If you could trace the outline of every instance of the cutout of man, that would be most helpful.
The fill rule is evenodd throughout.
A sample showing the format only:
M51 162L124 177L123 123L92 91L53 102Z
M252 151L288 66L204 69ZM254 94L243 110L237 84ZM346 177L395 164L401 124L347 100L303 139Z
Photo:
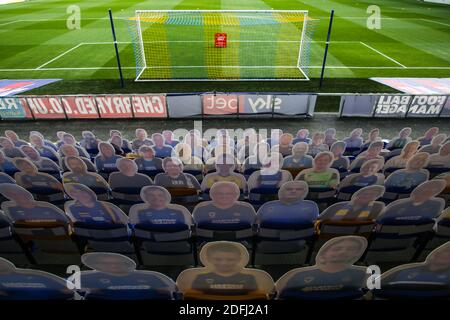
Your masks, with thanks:
M439 134L435 136L432 141L431 144L424 146L423 146L418 150L421 152L425 152L431 154L429 155L438 153L443 144L447 139L447 135L445 134Z
M74 157L79 157L85 164L89 172L97 172L95 165L88 158L81 156L80 156L78 151L74 146L66 144L63 144L60 149L60 154L61 152L62 156L59 161L59 164L63 171L65 172L69 171L69 167L68 169L65 162L65 157L73 156Z
M153 171L162 170L163 168L162 163L162 159L155 157L155 153L153 147L146 145L142 145L139 149L138 153L139 153L140 157L139 157L134 160L138 167L138 171Z
M335 189L340 181L340 177L339 173L336 169L330 168L333 161L333 154L330 152L322 152L317 154L313 162L313 168L306 169L300 172L295 179L304 181L308 184L309 188L330 188Z
M325 134L321 132L316 132L313 136L312 141L309 147L309 154L313 157L315 157L318 153L329 151L329 149L328 145L324 144L325 136Z
M398 136L394 138L388 143L387 148L389 150L400 149L405 147L408 143L412 141L411 137L410 136L412 132L412 128L406 127L399 132Z
M367 161L363 163L360 169L360 173L351 174L344 179L340 184L340 188L347 186L364 187L376 184L384 185L384 175L378 172L383 168L384 162L383 158L379 160L377 159L373 159Z
M14 177L18 184L26 189L47 188L56 190L61 191L63 190L62 185L58 180L51 176L45 173L38 172L38 168L29 160L24 158L18 158L14 160L14 165L21 171L15 173Z
M74 146L78 151L79 154L87 158L89 158L90 157L87 151L82 147L78 143L73 135L68 133L64 133L62 137L63 144L66 144Z
M346 148L346 146L345 142L341 141L337 141L331 146L330 151L333 154L334 158L331 167L335 169L345 171L348 169L350 162L348 157L344 156L343 155Z
M408 161L405 169L400 169L395 171L386 179L385 184L387 188L391 187L400 188L404 190L409 190L428 180L429 176L429 170L423 169L428 164L429 154L424 152L420 152L413 155Z
M69 220L65 213L60 209L50 203L39 201L35 201L32 194L20 186L13 184L2 184L0 187L0 194L1 194L10 201L2 202L2 210L10 217L13 222L22 221L46 222L59 221L68 222Z
M162 134L164 138L165 143L173 148L175 148L175 147L180 141L176 139L174 139L174 135L172 131L170 130L164 130L162 133Z
M377 128L375 128L370 131L368 135L368 138L361 148L363 150L367 149L372 143L378 141L382 141L382 139L380 135L380 130Z
M153 148L155 152L155 156L161 158L171 157L172 156L173 148L165 143L163 135L159 133L154 133L152 136L152 140L154 144Z
M331 148L331 147L334 143L338 141L336 138L336 129L334 128L329 128L325 130L324 135L325 133L325 138L324 142Z
M42 157L40 155L38 151L33 147L27 144L28 145L24 145L20 148L25 155L27 159L31 160L34 164L38 167L39 171L50 172L58 172L59 175L60 167L53 161L48 158Z
M134 205L131 207L129 216L131 224L136 225L147 230L152 230L156 232L174 232L183 231L189 229L193 222L191 215L187 209L181 205L171 204L171 195L167 190L159 186L147 186L142 189L140 195L144 203Z
M148 135L146 130L141 128L139 128L135 130L135 135L136 139L132 141L132 148L134 152L137 152L141 146L145 145L149 146L153 146L153 140L152 142L149 138L148 140Z
M16 132L15 132L12 130L5 130L5 135L14 145L14 146L19 148L25 145L29 145L28 142L25 141L20 139Z
M273 152L269 155L262 159L261 164L262 165L261 169L252 173L248 179L248 187L250 191L257 188L262 189L279 189L283 183L293 180L290 172L286 170L282 170L283 162L283 156L279 153Z
M0 137L0 146L2 151L5 156L5 157L13 159L14 158L21 158L25 157L25 156L22 151L18 147L14 146L13 142L9 139L5 137Z
M430 155L428 166L433 167L450 168L450 141L442 145L439 151L439 153Z
M74 292L67 288L67 281L55 275L43 271L27 269L17 269L12 262L0 257L0 300L68 300L73 298Z
M384 157L380 155L380 154L383 149L383 145L384 145L382 141L375 141L370 144L367 150L359 154L356 158L351 164L349 168L352 171L356 171L361 168L363 164L367 161L375 159L378 160L382 160L384 165Z
M313 225L319 214L319 210L317 205L315 202L308 200L304 200L308 193L308 185L303 181L288 181L282 185L278 193L279 200L275 200L267 202L260 207L257 214L257 219L258 225L263 228L278 229L296 229L299 227L303 227L306 225Z
M404 168L409 159L418 151L419 146L419 142L417 141L411 141L406 144L403 148L400 155L392 157L392 158L388 160L385 164L385 169L390 168Z
M209 190L216 183L222 181L226 181L234 183L244 192L246 189L246 182L245 177L241 174L234 172L236 165L235 166L236 160L233 155L229 154L223 154L218 156L215 164L216 172L210 173L205 176L202 182L202 190Z
M162 165L165 172L157 174L155 178L155 184L163 187L170 188L186 188L200 190L200 185L196 178L193 175L183 172L183 165L181 161L177 158L168 157L163 160Z
M177 279L177 285L184 294L186 296L194 295L203 298L209 298L206 296L223 296L224 298L232 296L252 296L262 298L266 298L268 294L272 291L274 286L272 278L264 271L253 269L246 269L249 259L248 253L244 246L238 243L223 241L209 242L203 246L200 255L200 260L205 267L184 270Z
M325 243L319 251L316 257L316 264L310 267L298 268L290 271L281 277L276 283L278 298L283 299L312 299L317 300L340 299L352 299L359 298L363 295L367 277L366 267L356 266L354 265L361 257L367 247L367 241L364 237L354 236L343 236L334 238Z
M349 148L353 149L360 148L363 144L363 140L362 136L363 130L360 128L356 128L351 132L350 136L346 138L343 140L346 144L346 147Z
M19 171L18 170L14 164L13 159L13 158L6 157L2 149L0 149L0 171L7 173L13 173L17 171Z
M377 296L389 298L395 297L400 298L405 297L425 299L442 298L448 298L450 295L450 241L433 250L427 257L424 263L414 263L397 266L381 275L381 290L378 290Z
M415 223L428 222L437 217L444 208L445 202L443 199L435 197L444 190L446 183L444 180L437 179L425 182L416 187L411 193L410 198L397 200L388 205L378 217L377 222L383 224L396 224L408 222L411 224Z
M140 201L141 199L137 191L146 186L153 185L153 181L146 175L138 173L138 167L134 161L130 159L125 158L117 159L117 167L120 172L115 172L110 174L108 181L113 193L114 198L118 198L123 200ZM122 193L121 191L125 191L127 188L129 192Z
M308 144L312 143L311 142L311 139L307 136L309 136L309 130L307 129L300 129L297 133L296 137L292 142L294 145L300 142L304 142Z
M84 185L94 190L99 189L109 189L109 186L105 179L96 173L86 171L87 169L85 162L79 157L69 156L65 158L65 165L70 171L63 174L63 183L79 183Z
M425 133L424 136L418 139L419 143L420 141L420 146L423 146L431 144L432 140L439 132L439 128L437 127L431 127L433 128L429 128Z
M157 272L136 270L136 263L129 258L123 255L115 253L97 252L93 253L86 253L82 255L81 259L84 265L94 270L81 271L80 275L81 291L85 293L85 297L90 300L132 300L173 299L173 295L176 290L176 285L169 277ZM68 281L74 282L73 276Z
M217 182L211 187L210 192L211 201L206 201L199 204L195 207L192 215L194 220L197 222L197 227L201 229L218 230L238 230L251 228L251 225L255 222L256 214L254 208L249 204L244 202L238 201L240 195L240 191L238 187L235 183L222 181L224 182Z
M313 163L313 158L307 154L309 147L307 143L303 142L298 142L293 146L292 151L292 155L285 157L283 163L283 168L293 168L297 169L304 168L311 168Z
M319 220L324 221L340 221L344 220L351 221L368 221L376 219L381 212L385 207L384 203L376 200L384 194L385 188L379 185L372 185L363 188L354 193L351 198L351 201L338 202L325 209L319 216Z

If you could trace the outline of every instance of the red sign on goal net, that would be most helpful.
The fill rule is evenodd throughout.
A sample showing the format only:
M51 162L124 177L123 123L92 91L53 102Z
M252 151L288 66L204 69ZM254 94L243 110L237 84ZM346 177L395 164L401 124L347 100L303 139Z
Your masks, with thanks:
M227 34L225 33L215 33L215 47L218 48L226 48L227 46Z

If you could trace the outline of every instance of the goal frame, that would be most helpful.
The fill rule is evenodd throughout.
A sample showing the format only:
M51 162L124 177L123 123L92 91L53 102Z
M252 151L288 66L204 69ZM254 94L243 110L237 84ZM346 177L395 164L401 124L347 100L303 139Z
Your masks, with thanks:
M301 65L301 59L303 48L305 43L304 39L308 22L308 10L202 10L136 10L135 15L139 41L137 48L144 59L142 69L136 76L135 82L153 82L188 81L250 81L309 81L310 79L302 69ZM304 21L300 35L298 50L297 66L247 66L247 68L272 68L285 67L298 69L304 77L295 79L291 78L244 78L228 79L222 78L212 79L186 78L164 79L141 79L142 75L148 67L147 62L142 34L141 23L141 13L169 13L171 12L184 13L202 12L200 13L219 13L223 12L234 13L244 13L248 12L255 13L302 13L304 16ZM210 67L213 66L176 66L173 68L187 68ZM216 66L222 68L246 68L245 66ZM138 68L136 61L136 68Z

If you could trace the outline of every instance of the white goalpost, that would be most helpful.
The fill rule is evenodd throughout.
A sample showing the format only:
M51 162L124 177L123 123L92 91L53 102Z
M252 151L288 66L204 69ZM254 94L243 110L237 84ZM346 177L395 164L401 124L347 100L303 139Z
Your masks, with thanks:
M130 21L136 61L136 81L206 81L217 80L221 81L252 80L309 80L308 75L309 54L312 30L308 11L302 10L138 10Z

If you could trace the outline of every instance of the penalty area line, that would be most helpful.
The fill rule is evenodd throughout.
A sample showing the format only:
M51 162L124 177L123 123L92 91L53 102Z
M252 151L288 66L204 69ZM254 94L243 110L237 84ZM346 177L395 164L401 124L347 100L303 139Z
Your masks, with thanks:
M389 60L406 69L407 67L396 60L383 53L367 44L363 42L360 42L361 44L375 52L381 55Z

